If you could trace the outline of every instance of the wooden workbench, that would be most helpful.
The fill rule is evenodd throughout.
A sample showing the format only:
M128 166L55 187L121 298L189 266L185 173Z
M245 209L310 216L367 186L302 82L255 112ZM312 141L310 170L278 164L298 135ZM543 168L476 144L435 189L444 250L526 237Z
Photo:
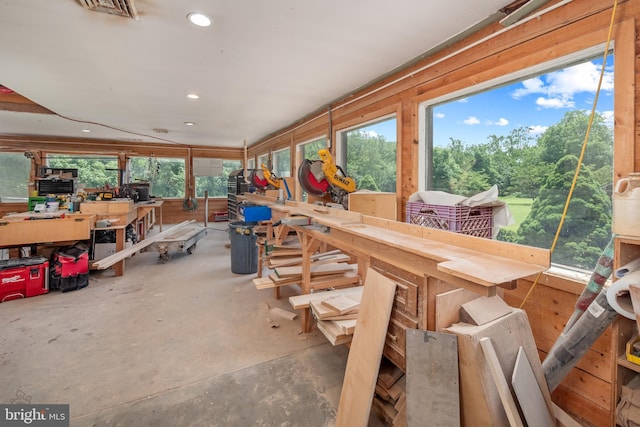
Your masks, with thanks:
M89 239L91 235L91 230L95 224L95 215L91 214L71 213L61 211L50 213L41 213L29 212L9 214L0 219L0 247L26 246L44 243L66 242Z
M300 285L303 293L310 293L313 288L310 273L310 256L318 250L326 250L328 246L338 248L358 259L358 269L364 283L367 268L372 267L395 280L398 284L385 355L404 370L405 332L406 328L419 328L427 330L436 330L436 297L446 292L462 288L481 296L495 296L499 288L514 289L518 279L531 276L550 268L550 254L548 250L459 234L396 221L377 218L347 211L304 203L292 202L278 203L262 196L246 194L238 196L238 200L246 200L253 203L270 205L274 221L294 216L304 216L310 218L314 226L284 225L273 231L276 239L287 235L290 229L296 230L303 250L302 279ZM306 308L301 317L303 331L308 332L311 327L310 311Z

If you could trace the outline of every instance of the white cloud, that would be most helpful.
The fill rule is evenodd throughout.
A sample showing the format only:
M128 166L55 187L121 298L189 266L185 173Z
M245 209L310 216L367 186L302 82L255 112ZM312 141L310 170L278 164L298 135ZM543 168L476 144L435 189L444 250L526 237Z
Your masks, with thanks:
M604 111L600 113L604 120L604 124L609 128L613 128L614 124L614 112L612 111Z
M368 130L362 132L364 136L372 138L376 138L376 137L380 136L380 134L372 130Z
M477 117L473 116L471 116L462 122L468 125L475 125L480 124L480 122Z
M487 124L489 125L502 126L506 126L510 123L509 122L508 120L504 118L501 118L497 121L488 121Z
M529 134L533 135L535 136L540 135L545 132L548 128L548 126L534 125L533 126L529 126Z
M549 73L543 79L539 77L533 78L522 82L522 87L515 90L510 95L515 99L520 99L527 95L536 94L544 95L536 100L536 104L544 108L573 108L574 104L573 97L579 93L595 93L599 78L600 73L599 66L592 62L586 62L565 69ZM606 69L602 80L601 90L606 93L610 93L613 89L613 70Z
M463 103L467 103L468 102L468 98L461 98L463 99L459 99L457 102Z
M443 113L438 113L434 114L434 117L440 119L444 118L445 116L445 114Z
M556 109L563 108L574 108L575 102L570 99L562 98L550 98L538 97L535 103L539 106L543 108L552 108Z

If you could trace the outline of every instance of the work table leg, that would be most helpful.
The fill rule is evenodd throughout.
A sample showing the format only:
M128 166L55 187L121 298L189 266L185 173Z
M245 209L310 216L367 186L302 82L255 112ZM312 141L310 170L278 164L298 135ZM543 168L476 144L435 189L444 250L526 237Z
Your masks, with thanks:
M116 230L116 253L120 252L120 251L124 250L125 244L125 227L121 227ZM123 276L124 274L125 261L124 259L114 264L115 273L116 277Z

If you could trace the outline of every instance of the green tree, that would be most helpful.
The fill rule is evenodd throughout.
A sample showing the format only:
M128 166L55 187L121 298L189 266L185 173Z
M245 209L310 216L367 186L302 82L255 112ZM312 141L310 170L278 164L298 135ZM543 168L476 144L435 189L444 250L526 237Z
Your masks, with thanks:
M583 167L577 182L562 230L552 257L552 262L588 269L592 268L610 238L611 220L611 201L587 168ZM538 198L534 201L531 212L518 229L518 242L544 248L550 248L564 209L565 201L579 160L574 155L567 155L557 162L555 168L540 191Z
M559 159L566 155L573 155L579 157L587 130L589 121L589 113L581 110L574 110L566 113L561 121L548 128L539 138L538 143L541 148L540 156L542 161L553 164ZM583 162L592 172L602 188L610 188L612 177L610 173L613 162L613 134L612 129L605 125L604 119L600 114L596 113L592 124Z
M361 183L366 175L368 174L380 191L391 192L396 192L396 143L387 141L383 135L371 135L362 131L356 130L348 132L347 139L347 165L345 173L356 181L357 188L361 188Z

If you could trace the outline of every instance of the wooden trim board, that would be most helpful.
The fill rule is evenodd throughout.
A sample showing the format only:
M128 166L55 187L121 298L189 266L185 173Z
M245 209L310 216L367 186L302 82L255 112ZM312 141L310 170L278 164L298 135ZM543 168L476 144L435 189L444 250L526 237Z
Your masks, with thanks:
M366 427L369 417L384 345L395 294L396 283L369 267L366 282L363 288L359 320L355 328L348 357L344 380L339 403L336 422L336 427Z

